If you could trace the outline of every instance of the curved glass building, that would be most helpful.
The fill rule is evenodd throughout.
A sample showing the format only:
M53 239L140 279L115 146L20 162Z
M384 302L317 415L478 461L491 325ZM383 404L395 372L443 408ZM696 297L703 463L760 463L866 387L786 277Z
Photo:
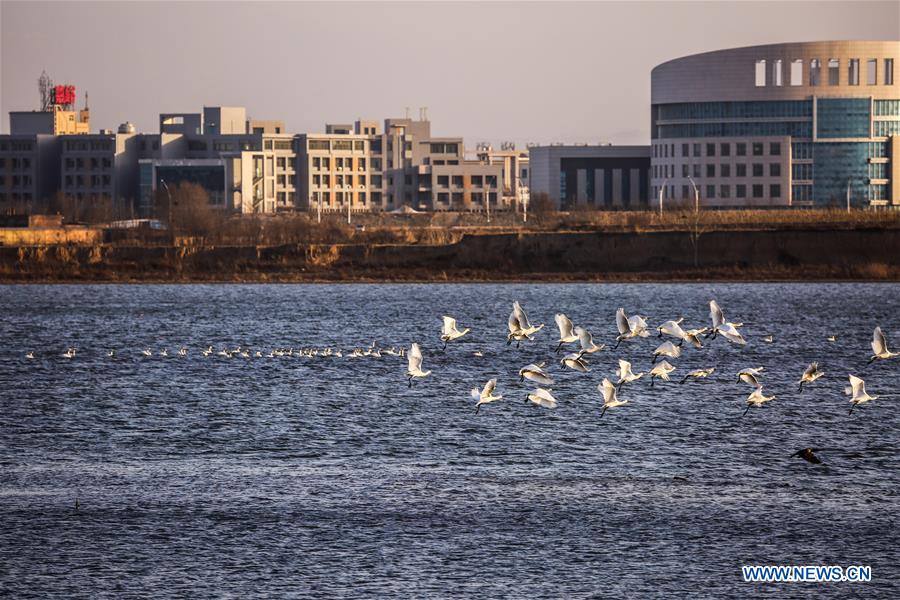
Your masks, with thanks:
M651 72L651 191L655 200L661 195L670 201L693 201L696 195L703 206L844 206L849 198L853 206L900 205L900 66L900 41L835 41L775 44L717 51L680 58L661 64Z

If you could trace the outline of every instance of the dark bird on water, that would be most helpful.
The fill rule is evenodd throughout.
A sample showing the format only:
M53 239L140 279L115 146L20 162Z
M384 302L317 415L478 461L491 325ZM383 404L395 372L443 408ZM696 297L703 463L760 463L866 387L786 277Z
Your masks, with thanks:
M822 464L822 462L814 453L815 449L811 448L804 448L791 455L791 457L798 457L802 458L812 464Z
M80 505L78 497L76 497L74 507L76 511L78 511L80 507Z

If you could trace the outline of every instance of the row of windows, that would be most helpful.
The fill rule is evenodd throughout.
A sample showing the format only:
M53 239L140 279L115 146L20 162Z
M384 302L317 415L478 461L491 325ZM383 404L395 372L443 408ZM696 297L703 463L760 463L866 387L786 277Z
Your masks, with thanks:
M815 144L811 142L795 142L791 144L792 160L809 160L813 158L813 153ZM868 142L863 144L855 144L857 145L866 145L866 158L883 158L887 157L887 142Z
M734 145L735 156L747 156L748 145L753 156L763 156L767 147L769 156L781 156L781 142L771 142L767 145L762 142L747 143L741 142L734 143L724 142L719 144L713 143L695 143L691 144L685 143L680 144L681 152L680 156L685 158L690 156L700 157L705 145L705 156L712 157L718 156L725 157L731 156L731 150ZM654 144L653 149L653 158L676 158L676 143L668 144Z
M742 184L733 185L734 198L743 199L748 197L748 191L753 199L767 198L772 199L780 199L782 193L781 184L754 184L750 185ZM704 198L711 199L732 199L732 187L729 183L720 185L707 185L697 189L697 193L704 193ZM665 186L661 188L654 186L653 191L654 197L658 197L661 190L665 199L675 199L675 186ZM680 199L693 199L694 191L690 186L682 185ZM768 188L768 196L765 195Z
M334 157L334 165L336 170L344 170L342 169L352 170L353 166L353 159L349 157L344 158L340 157ZM314 170L322 169L329 170L331 167L331 161L329 157L312 157L312 164ZM366 158L357 158L357 170L365 172L367 163ZM380 169L381 161L377 159L378 169ZM373 159L373 169L377 161Z
M447 176L449 175L437 175L437 185L440 187L449 187L451 183L455 187L464 187L464 182L465 176L459 175ZM484 185L488 187L496 187L497 183L497 177L492 175L485 176L477 175L471 175L469 178L471 186L480 186ZM426 180L426 184L431 183ZM420 175L420 180L423 178Z
M678 103L659 105L658 110L658 120L709 119L762 118L812 117L812 103L806 99L796 101L750 101Z
M732 165L728 163L714 164L698 165L681 164L681 177L688 177L699 178L703 176L710 178L721 177L732 177ZM767 170L765 164L761 163L746 164L742 163L734 165L734 177L748 177L748 165L750 175L754 177L764 177L767 172L769 177L781 177L781 163L769 163ZM675 165L653 165L653 177L657 179L675 177Z
M812 138L812 124L808 122L774 122L752 123L698 123L667 125L661 125L657 127L657 138L723 137L765 137L788 136L800 138Z
M93 175L89 176L79 175L74 176L70 175L65 175L65 187L69 188L74 186L77 187L84 187L88 186L92 187L105 186L109 186L111 183L111 179L110 175Z
M365 151L365 142L362 140L318 140L312 139L308 141L308 150L354 151Z
M332 193L327 190L322 192L313 192L311 196L313 207L320 201L327 205L331 204L332 197ZM354 192L349 192L338 191L334 193L334 198L336 203L344 203L345 201L352 204ZM356 192L357 203L365 204L368 197L366 192ZM371 197L373 202L381 202L381 192L372 192Z
M0 142L0 152L5 152L9 151L16 152L31 152L34 148L32 142L24 141L14 141L10 142Z
M879 116L900 116L900 100L874 100L874 115Z
M21 201L30 202L32 199L32 194L29 192L12 192L8 194L0 191L0 203L11 201L16 202Z
M780 87L785 84L783 71L784 62L781 58L772 61L771 75L767 78L767 62L764 58L755 62L755 87L765 87L769 85ZM865 61L866 67L866 85L893 85L894 79L893 69L894 65L893 58L886 58L882 60L883 68L879 82L878 58L870 58ZM861 76L861 58L850 58L847 63L847 84L853 86L860 86ZM809 60L807 85L812 86L822 85L822 62L817 58ZM804 80L803 73L804 63L802 59L794 59L789 63L790 86L802 86ZM827 61L827 81L829 86L840 86L840 59L832 58Z
M0 156L0 169L4 169L4 167L8 170L30 170L32 162L30 158L15 158L5 159Z
M7 179L5 181L10 181L9 186L12 187L30 187L34 181L30 175L14 175ZM4 179L0 177L0 185L3 185Z
M105 157L102 158L92 157L89 160L85 158L79 157L75 158L67 157L65 161L65 170L83 169L89 166L90 169L110 169L112 166L112 159Z
M873 136L878 137L886 137L900 135L900 121L873 121Z
M446 192L439 192L437 195L437 202L449 205L451 204L459 204L464 202L464 193L460 192L454 192L450 193ZM483 204L485 195L483 192L472 192L470 195L470 202L477 204ZM489 201L492 205L497 203L497 192L490 192L488 196Z
M366 185L367 179L365 175L361 175L356 178L352 175L336 175L334 179L335 185L339 187L348 186L353 186L355 180L358 185ZM330 186L332 180L329 174L318 175L317 173L312 176L312 182L314 186ZM376 177L373 175L372 180L373 185L375 185ZM377 178L380 186L381 178L379 175Z
M113 151L113 142L110 140L103 140L81 141L67 140L64 148L66 152L73 151Z

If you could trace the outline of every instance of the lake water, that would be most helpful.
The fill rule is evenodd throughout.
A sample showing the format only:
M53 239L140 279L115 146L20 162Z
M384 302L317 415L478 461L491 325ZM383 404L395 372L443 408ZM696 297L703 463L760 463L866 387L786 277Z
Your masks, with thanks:
M900 359L866 365L873 326L881 325L893 346L900 348L900 284L714 284L232 285L42 285L0 286L0 591L11 597L268 596L584 598L593 596L716 597L900 596L900 398L882 398L848 413L847 374L861 374L871 395L900 393ZM613 375L617 357L632 360L635 372L649 370L655 335L589 357L590 373L561 370L553 314L561 311L592 331L597 342L614 343L616 307L647 316L651 326L682 315L690 328L709 324L708 300L716 297L730 321L743 321L749 344L740 348L719 337L699 350L686 346L671 382L650 387L646 377L621 389L629 404L600 416L599 381ZM383 349L419 342L432 375L407 388L405 357L203 357L199 350L243 347L266 354L273 348L367 348L373 341ZM741 579L744 564L872 565L872 583L750 585ZM546 359L560 406L553 411L523 404L531 382L519 383L518 368ZM507 317L516 298L543 331L520 348L505 345ZM778 399L742 416L749 387L734 381L739 368L765 366L764 388ZM504 398L474 414L469 390L494 377ZM473 331L441 352L439 335L443 313ZM827 374L799 395L796 382L814 359ZM812 465L789 455L806 445L818 448L825 465ZM690 369L715 366L713 377L680 385L676 381ZM60 357L69 346L78 348L74 359ZM187 357L172 356L183 344Z

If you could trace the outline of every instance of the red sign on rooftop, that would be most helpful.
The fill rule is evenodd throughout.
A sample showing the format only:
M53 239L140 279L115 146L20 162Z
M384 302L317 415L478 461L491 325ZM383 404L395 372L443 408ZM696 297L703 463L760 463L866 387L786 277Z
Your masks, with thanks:
M53 103L60 105L70 105L75 103L76 99L75 90L75 86L71 85L56 85L53 89Z

